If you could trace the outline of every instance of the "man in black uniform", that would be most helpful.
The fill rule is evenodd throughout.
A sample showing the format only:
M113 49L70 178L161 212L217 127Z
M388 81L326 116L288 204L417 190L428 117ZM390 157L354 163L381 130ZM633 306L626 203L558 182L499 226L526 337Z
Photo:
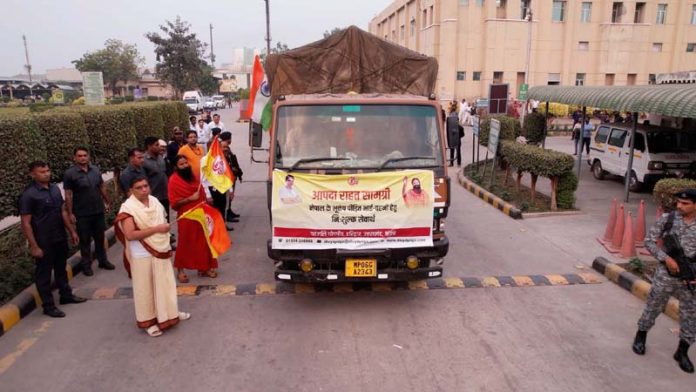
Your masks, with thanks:
M109 212L110 206L109 196L99 168L91 164L88 150L82 146L74 149L74 160L75 164L64 173L63 182L66 199L66 207L72 223L76 224L80 242L80 249L82 260L81 265L83 273L87 276L93 276L92 263L91 242L94 238L95 255L100 269L115 270L114 266L107 258L104 242L106 226L105 221L105 212Z
M42 301L43 313L51 317L65 317L65 313L56 307L51 290L51 275L54 270L56 286L59 288L60 304L81 303L87 300L73 294L67 278L66 264L68 249L66 227L70 234L73 244L77 244L79 239L71 221L59 188L50 182L51 173L47 163L36 161L31 164L29 169L33 182L27 186L20 197L19 204L19 211L21 218L21 227L30 247L30 252L36 263L35 274L36 287Z

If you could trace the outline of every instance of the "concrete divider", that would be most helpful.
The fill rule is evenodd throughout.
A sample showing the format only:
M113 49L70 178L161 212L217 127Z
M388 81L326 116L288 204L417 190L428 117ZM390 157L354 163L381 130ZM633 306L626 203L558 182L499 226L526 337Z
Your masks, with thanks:
M465 176L461 170L458 174L458 182L466 189L487 203L491 205L506 215L514 219L522 219L523 217L521 210L481 187Z

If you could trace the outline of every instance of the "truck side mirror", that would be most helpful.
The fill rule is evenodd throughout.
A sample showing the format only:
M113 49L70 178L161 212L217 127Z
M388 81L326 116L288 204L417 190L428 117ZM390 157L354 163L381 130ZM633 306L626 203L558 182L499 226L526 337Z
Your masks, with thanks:
M256 124L258 123L250 122L249 137L249 143L250 147L255 148L260 148L262 144L263 130L261 124Z

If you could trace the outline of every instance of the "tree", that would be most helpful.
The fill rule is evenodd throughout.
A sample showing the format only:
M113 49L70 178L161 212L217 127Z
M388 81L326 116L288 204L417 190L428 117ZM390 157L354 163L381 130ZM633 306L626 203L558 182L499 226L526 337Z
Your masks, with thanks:
M331 30L325 30L324 34L323 32L323 37L326 38L327 38L332 35L345 29L346 28L342 28L336 27Z
M277 54L285 52L289 50L289 49L288 45L279 41L278 40L275 47L271 47L271 53L273 54ZM264 63L266 59L267 53L263 52L260 56L261 62Z
M213 75L214 70L211 66L205 65L197 84L202 93L206 95L214 95L219 93L219 83L217 79Z
M173 86L178 97L185 91L200 87L201 82L205 81L206 73L210 75L210 68L204 59L206 45L196 37L195 33L190 32L190 24L182 20L178 15L174 22L166 21L166 25L160 25L160 29L163 35L155 32L146 33L146 37L154 44L157 63L156 68L159 77Z
M105 43L105 48L94 52L86 52L80 59L71 61L79 71L84 72L93 71L102 72L104 80L114 94L117 94L116 86L119 81L126 83L130 80L139 80L138 67L144 63L144 59L139 53L135 45L123 43L122 41L115 39L108 39Z

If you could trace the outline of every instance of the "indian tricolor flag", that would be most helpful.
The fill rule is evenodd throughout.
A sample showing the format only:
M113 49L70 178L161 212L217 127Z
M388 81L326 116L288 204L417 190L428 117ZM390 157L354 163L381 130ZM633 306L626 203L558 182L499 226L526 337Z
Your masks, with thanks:
M257 54L255 57L252 78L252 85L250 89L250 93L248 110L248 114L253 122L260 124L265 130L270 128L272 116L272 104L270 100L270 88L263 68L260 61L260 58Z

